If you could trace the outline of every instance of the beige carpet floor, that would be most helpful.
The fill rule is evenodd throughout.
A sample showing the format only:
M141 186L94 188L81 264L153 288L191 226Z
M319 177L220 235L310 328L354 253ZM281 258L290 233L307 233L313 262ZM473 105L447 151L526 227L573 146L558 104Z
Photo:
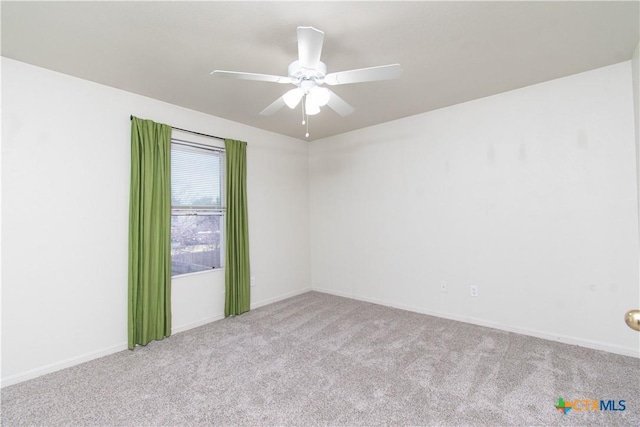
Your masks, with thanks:
M310 292L239 316L199 327L131 351L125 351L2 389L2 425L73 426L98 425L102 426L277 425L313 426L410 425L567 425L640 426L640 359L606 353L314 292ZM566 402L581 399L625 401L625 411L558 411L555 406L561 396Z

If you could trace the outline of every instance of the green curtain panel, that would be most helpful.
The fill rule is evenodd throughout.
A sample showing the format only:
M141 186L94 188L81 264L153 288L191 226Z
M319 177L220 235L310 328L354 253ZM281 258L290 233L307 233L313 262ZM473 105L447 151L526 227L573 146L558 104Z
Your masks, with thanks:
M248 224L246 186L246 142L229 139L225 139L226 161L226 254L225 277L225 317L241 314L250 310L250 274L249 251Z
M145 345L151 341L162 339L171 334L171 276L170 225L171 211L170 184L171 168L170 164L171 126L133 117L131 123L131 174L129 240L128 305L128 348L133 349L136 344Z

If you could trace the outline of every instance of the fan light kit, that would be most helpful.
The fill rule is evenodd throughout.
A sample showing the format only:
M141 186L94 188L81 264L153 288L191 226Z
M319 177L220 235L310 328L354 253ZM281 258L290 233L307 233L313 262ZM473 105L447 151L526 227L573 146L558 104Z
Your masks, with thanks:
M320 59L325 33L312 27L297 27L298 47L298 60L289 65L287 77L263 74L218 70L214 70L211 74L218 77L246 80L264 81L285 84L292 84L296 86L264 109L260 114L264 116L272 115L286 105L292 110L302 103L302 125L306 125L306 137L308 137L309 116L318 114L322 106L328 106L341 116L347 116L354 111L353 107L328 88L321 85L326 84L331 86L372 81L386 80L398 78L402 72L400 64L395 64L331 73L327 74L327 67Z

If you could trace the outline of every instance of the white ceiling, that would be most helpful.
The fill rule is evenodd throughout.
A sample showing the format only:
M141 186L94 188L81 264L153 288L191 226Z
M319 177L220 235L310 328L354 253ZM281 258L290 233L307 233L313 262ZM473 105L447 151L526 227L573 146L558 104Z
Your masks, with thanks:
M630 59L640 38L638 1L612 2L425 2L266 2L1 2L2 55L8 57L256 127L304 139L300 110L283 109L269 118L258 113L291 87L272 83L221 79L208 75L214 68L287 76L287 65L297 58L296 26L313 26L325 32L322 60L330 72L399 62L405 71L399 80L335 86L331 89L357 109L351 116L341 117L327 108L311 119L310 140L321 138L600 67Z

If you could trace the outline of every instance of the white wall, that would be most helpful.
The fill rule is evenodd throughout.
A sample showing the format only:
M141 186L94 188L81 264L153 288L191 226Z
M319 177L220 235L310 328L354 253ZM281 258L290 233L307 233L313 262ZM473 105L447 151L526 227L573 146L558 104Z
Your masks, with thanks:
M126 348L126 305L130 114L185 128L248 141L251 260L258 287L252 289L252 307L308 290L311 280L315 289L636 356L640 337L622 323L622 314L640 299L638 287L637 223L631 62L625 63L314 142L308 143L3 58L2 78L2 386ZM223 317L223 271L215 271L173 280L173 328L175 332ZM480 286L479 298L467 296L471 283ZM448 293L438 290L442 279L448 282Z
M188 129L248 141L248 194L252 275L256 275L256 287L252 289L252 306L256 307L309 289L309 242L308 143L246 126L126 92L3 58L2 67L2 384L7 385L105 354L126 348L127 316L127 248L130 157L130 114ZM223 317L224 271L214 271L173 280L173 333Z
M624 312L639 300L638 275L638 244L631 62L612 66L348 133L310 143L311 221L311 273L313 289L495 327L631 355L639 355L640 336L623 323ZM478 285L480 297L470 298L469 285ZM440 292L440 281L447 281L448 293Z
M635 113L636 143L640 147L640 41L634 51L632 58L632 70L633 90L633 94Z
M632 72L633 92L634 108L635 130L636 162L636 172L638 199L639 215L638 220L640 225L640 41L634 51L631 62L632 62ZM640 300L639 302L636 308L640 308ZM640 250L640 240L639 242L639 252Z

